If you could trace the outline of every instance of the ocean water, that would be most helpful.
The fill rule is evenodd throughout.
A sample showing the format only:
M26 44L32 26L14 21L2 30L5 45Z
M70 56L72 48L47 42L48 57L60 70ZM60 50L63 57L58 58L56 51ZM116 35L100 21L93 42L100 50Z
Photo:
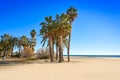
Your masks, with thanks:
M69 55L72 57L105 57L110 58L108 57L113 58L120 58L120 55ZM63 55L66 56L68 55Z

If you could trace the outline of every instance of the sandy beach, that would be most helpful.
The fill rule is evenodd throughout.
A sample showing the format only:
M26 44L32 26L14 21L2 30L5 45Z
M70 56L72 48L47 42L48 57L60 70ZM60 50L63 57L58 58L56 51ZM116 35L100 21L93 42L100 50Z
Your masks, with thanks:
M120 59L100 58L72 58L70 63L65 62L63 63L49 63L37 64L39 63L28 64L20 65L0 66L0 80L120 80Z

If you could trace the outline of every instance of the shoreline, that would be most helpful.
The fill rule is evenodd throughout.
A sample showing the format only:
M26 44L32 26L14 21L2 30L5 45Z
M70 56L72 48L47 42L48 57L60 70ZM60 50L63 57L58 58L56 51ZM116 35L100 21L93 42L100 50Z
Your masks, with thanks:
M72 57L107 57L105 58L110 57L120 58L120 55L69 55ZM68 55L63 55L66 56Z

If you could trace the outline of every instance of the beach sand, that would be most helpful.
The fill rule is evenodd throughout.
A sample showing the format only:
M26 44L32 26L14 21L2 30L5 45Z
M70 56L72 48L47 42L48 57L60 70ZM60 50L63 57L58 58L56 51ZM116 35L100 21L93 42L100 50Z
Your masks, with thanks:
M68 62L60 63L44 63L40 64L38 63L28 64L20 65L0 66L0 80L120 80L120 59L100 58L77 58L73 57L69 63Z

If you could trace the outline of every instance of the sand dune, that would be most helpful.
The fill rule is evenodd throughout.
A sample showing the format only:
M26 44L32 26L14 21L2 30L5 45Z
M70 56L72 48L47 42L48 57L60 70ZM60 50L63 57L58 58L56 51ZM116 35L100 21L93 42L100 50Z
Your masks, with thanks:
M1 66L0 69L0 80L120 80L120 59L114 59L96 58L72 58L72 61L70 63L64 62L66 63L53 63L37 64L38 63L30 64L21 65L11 66Z

